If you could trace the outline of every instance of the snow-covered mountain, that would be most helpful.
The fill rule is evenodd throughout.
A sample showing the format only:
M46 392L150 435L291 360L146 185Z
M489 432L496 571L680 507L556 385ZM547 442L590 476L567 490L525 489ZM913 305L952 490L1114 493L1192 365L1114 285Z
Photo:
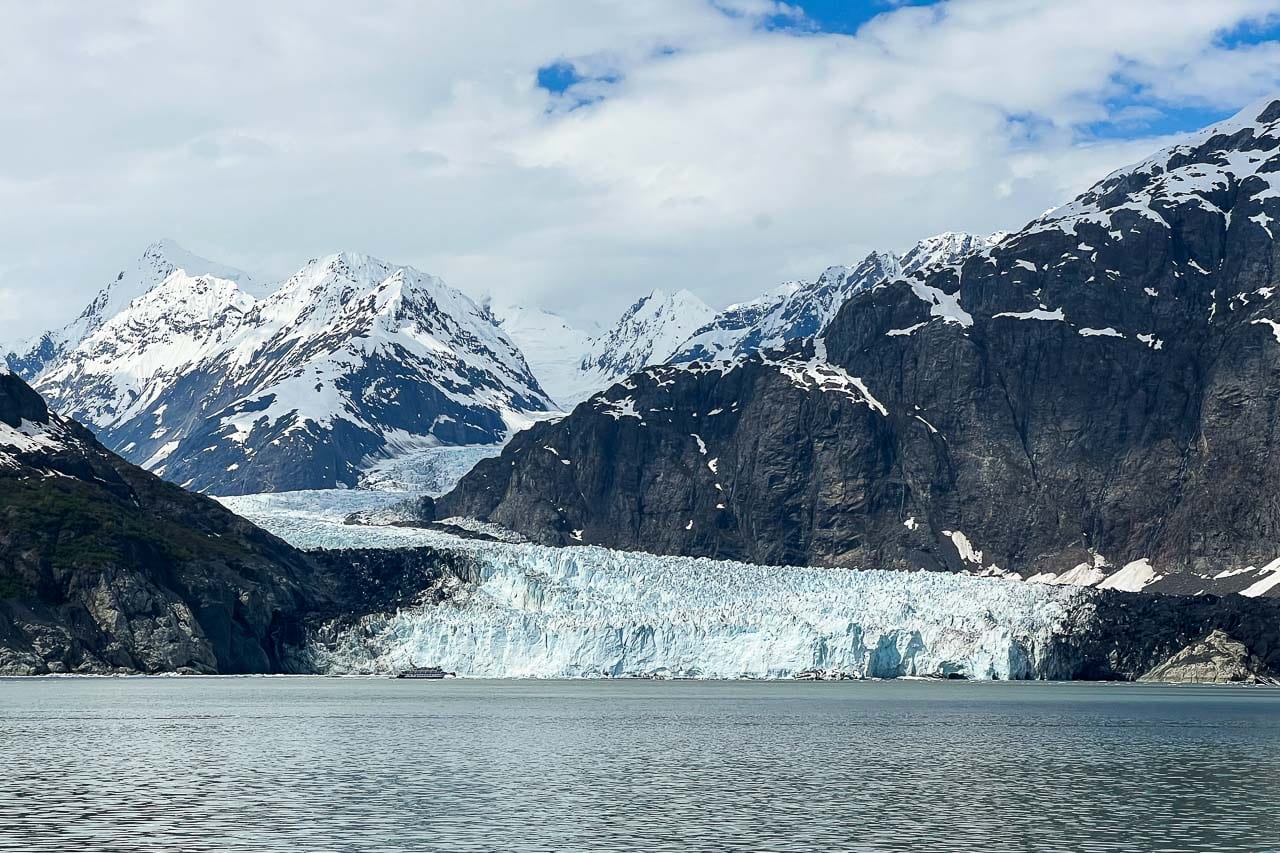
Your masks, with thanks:
M573 326L563 317L541 308L515 305L496 310L501 328L521 349L530 368L544 390L563 408L571 408L574 403L589 396L599 389L592 378L584 373L581 363L592 344L591 334Z
M130 281L130 289L104 291L85 314L85 335L41 372L35 385L56 410L90 425L107 446L169 479L195 489L226 494L355 484L362 465L379 456L412 445L494 443L553 407L519 352L485 309L435 277L360 254L341 253L310 261L275 291L260 298L212 264L194 262L170 243L149 247L141 264L151 276ZM109 318L105 313L147 282L152 284ZM196 275L182 264L215 272Z
M594 339L581 364L584 373L598 376L602 382L610 383L625 377L647 365L664 363L687 340L690 335L713 317L715 313L701 300L685 289L669 295L660 290L655 290L631 306L610 330Z
M173 273L180 270L190 277L211 276L234 283L247 293L261 294L260 288L247 273L200 257L182 248L171 240L165 239L148 246L141 256L132 262L104 287L90 304L74 319L60 328L46 332L14 346L3 356L12 370L29 381L59 360L128 306L133 301L166 280Z
M885 279L912 273L927 267L952 264L997 242L1003 235L997 234L987 238L959 232L946 232L921 241L901 256L887 252L873 252L855 266L831 266L815 280L788 282L754 300L730 306L693 332L670 360L676 362L730 358L781 346L791 340L815 336L824 330L843 304L855 294Z
M676 352L694 330L705 324L714 314L713 310L686 289L670 295L661 290L654 290L629 307L612 326L594 337L574 328L559 316L541 309L521 307L500 310L502 327L523 350L540 381L561 407L566 409L646 365L664 363Z
M946 232L921 241L901 256L886 252L873 253L855 266L830 266L814 281L790 281L756 299L731 306L717 313L686 289L670 295L658 289L637 301L607 330L591 337L558 315L539 308L514 306L497 310L503 330L520 346L544 389L566 410L647 365L725 358L780 346L790 340L818 335L850 296L887 278L903 275L931 266L951 264L1000 240L1002 233L987 238L959 232Z
M985 237L963 232L944 232L921 240L898 258L900 275L908 276L925 270L957 264L970 255L998 244L1010 234L1006 231L998 231Z

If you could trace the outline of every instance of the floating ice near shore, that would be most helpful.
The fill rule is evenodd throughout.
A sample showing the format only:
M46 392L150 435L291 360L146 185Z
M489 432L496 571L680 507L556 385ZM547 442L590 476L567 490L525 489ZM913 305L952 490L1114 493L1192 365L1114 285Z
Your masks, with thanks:
M612 551L597 547L552 548L465 540L435 531L393 527L356 527L337 523L346 510L368 507L371 494L357 491L224 499L227 504L299 546L330 548L436 546L470 555L478 577L459 585L450 601L371 616L342 633L332 649L319 652L325 669L337 673L388 672L417 660L476 677L577 677L659 675L718 678L787 677L806 670L835 670L868 677L963 674L976 679L1069 677L1072 662L1064 658L1059 640L1087 622L1095 591L941 573L766 567L733 562Z

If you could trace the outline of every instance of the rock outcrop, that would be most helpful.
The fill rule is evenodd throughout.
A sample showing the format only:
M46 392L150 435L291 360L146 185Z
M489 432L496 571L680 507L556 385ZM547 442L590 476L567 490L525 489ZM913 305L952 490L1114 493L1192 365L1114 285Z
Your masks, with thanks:
M1138 680L1145 682L1184 683L1207 683L1280 684L1280 678L1272 672L1243 644L1221 630L1215 629L1202 639L1189 645L1181 651L1141 676Z

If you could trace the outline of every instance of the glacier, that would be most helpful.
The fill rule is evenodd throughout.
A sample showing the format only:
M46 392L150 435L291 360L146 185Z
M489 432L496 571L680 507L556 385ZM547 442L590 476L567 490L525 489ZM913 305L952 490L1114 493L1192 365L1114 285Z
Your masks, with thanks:
M223 498L223 503L298 546L332 548L429 546L467 555L475 576L453 580L446 601L366 616L310 650L319 669L330 674L388 673L414 662L439 665L462 676L558 678L597 677L784 678L815 670L869 678L960 675L977 679L1069 679L1076 661L1063 640L1086 629L1098 593L1088 588L1031 584L1015 580L925 572L765 567L736 562L615 551L593 546L560 548L468 540L430 529L346 526L340 520L347 510L369 508L394 496L355 490Z
M364 618L319 655L325 670L334 673L390 672L413 661L428 661L470 677L599 677L784 678L815 670L862 677L963 676L980 679L1069 678L1072 669L1057 640L1078 617L1090 598L1080 588L1035 586L1008 581L939 574L772 567L611 551L593 546L555 549L537 546L488 544L477 549L479 578L463 584L449 601Z

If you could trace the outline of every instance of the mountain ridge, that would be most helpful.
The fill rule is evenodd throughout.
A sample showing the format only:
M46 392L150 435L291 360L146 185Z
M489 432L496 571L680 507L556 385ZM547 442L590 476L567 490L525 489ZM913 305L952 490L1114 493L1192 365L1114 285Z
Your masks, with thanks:
M88 423L110 447L170 479L196 489L223 493L356 485L363 460L411 443L492 443L553 408L516 347L497 327L489 313L436 277L352 251L313 259L274 290L256 297L234 281L209 275L191 276L178 266L157 261L148 249L153 269L170 271L39 374L35 385L54 407Z
M1280 102L1269 102L1114 174L1018 232L959 261L880 281L845 303L822 338L718 365L704 360L644 370L596 397L564 420L517 437L498 458L480 463L432 512L491 520L546 544L594 543L620 548L787 564L860 565L1058 578L1073 574L1124 589L1280 593L1280 562L1274 552L1276 475L1268 463L1280 397L1280 322L1269 309L1280 265L1271 221L1280 216Z
M496 310L500 325L509 332L525 353L533 353L534 370L559 406L566 410L646 364L666 362L694 328L712 314L712 310L689 290L681 290L669 295L663 289L654 289L627 308L612 325L593 335L576 328L561 316L544 309L513 305Z
M885 279L912 273L927 266L955 263L970 253L992 245L1004 236L1003 231L986 238L961 232L943 232L919 241L901 255L891 252L873 252L853 266L836 265L826 268L817 279L786 282L755 299L729 306L704 325L696 329L669 360L678 363L706 360L734 359L760 350L782 347L789 341L820 335L842 305L859 292Z
M118 273L75 318L57 329L44 332L29 340L17 343L12 352L3 354L3 360L13 371L29 381L77 346L132 303L179 270L192 277L209 275L233 282L250 293L258 289L251 276L240 270L210 261L184 249L167 237L148 245L140 257Z

